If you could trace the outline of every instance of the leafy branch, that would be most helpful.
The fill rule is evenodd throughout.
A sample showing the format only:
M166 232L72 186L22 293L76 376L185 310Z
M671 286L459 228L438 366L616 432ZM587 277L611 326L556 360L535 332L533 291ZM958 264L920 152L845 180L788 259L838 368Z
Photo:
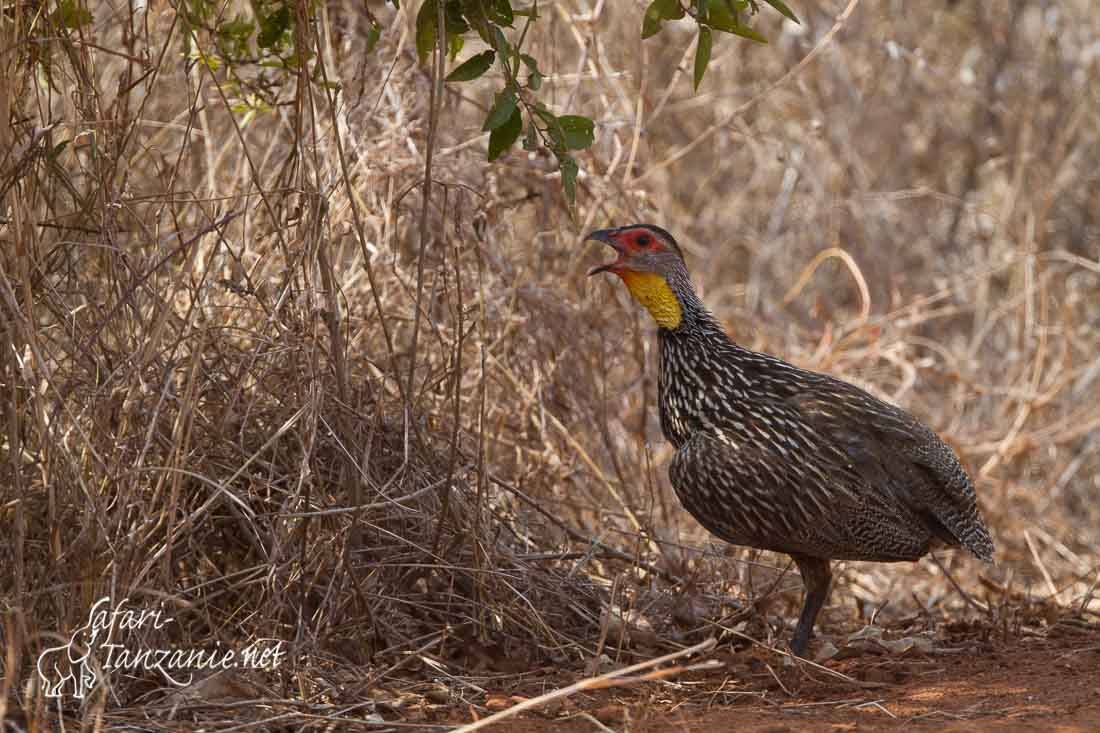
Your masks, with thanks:
M489 134L488 161L495 161L521 140L526 151L546 150L555 157L561 174L563 192L570 208L575 204L579 165L573 153L589 148L594 143L595 125L591 118L574 114L556 114L537 97L546 77L534 56L524 51L530 29L540 17L537 0L527 7L515 8L511 0L422 0L416 16L416 51L422 65L440 41L454 65L468 38L474 33L488 47L456 64L444 80L450 84L476 80L496 66L503 80L481 128ZM250 0L251 13L224 18L222 6L212 0L180 0L179 10L184 29L184 54L192 63L201 63L215 70L224 66L227 76L226 87L235 99L232 111L245 114L245 124L253 115L269 112L278 104L278 95L287 76L298 76L298 65L312 59L313 49L294 49L295 14L290 0ZM698 89L710 62L715 30L765 44L767 39L747 23L761 11L760 1L797 23L797 18L782 0L653 0L643 15L641 33L643 40L658 34L666 22L692 17L698 27L694 69L694 89ZM57 20L61 26L75 28L91 22L90 14L82 10L78 0L58 0ZM384 30L368 7L364 6L370 22L364 51L370 53ZM213 42L200 51L192 40L199 29ZM251 67L259 67L259 73L243 74ZM316 77L314 83L337 86ZM309 12L316 13L318 5L311 2ZM401 0L389 0L398 9Z
M594 121L581 115L556 115L536 98L545 75L539 70L537 60L522 50L530 27L538 18L537 0L530 8L515 10L509 0L445 0L444 29L453 62L463 45L463 35L473 29L489 48L468 58L456 66L445 79L449 82L467 82L481 77L496 64L501 72L505 84L496 96L481 129L489 132L488 161L494 161L513 146L523 133L525 119L527 127L522 147L529 151L545 148L556 157L560 169L564 194L571 208L575 202L578 163L571 152L588 148L594 142ZM643 16L642 39L658 34L665 22L691 16L699 27L694 73L694 88L698 89L710 61L713 41L712 29L764 43L768 40L743 21L742 15L753 16L761 10L756 0L696 0L686 5L677 0L653 0ZM438 37L438 14L433 11L436 0L424 0L417 17L417 47L422 63ZM509 41L504 29L514 29L516 15L527 18L515 44ZM782 0L763 0L792 21L799 22Z
M742 37L765 45L768 41L764 36L743 21L743 15L754 16L761 10L757 0L699 0L686 4L676 0L653 0L647 8L643 17L641 36L644 40L659 33L666 21L679 20L688 15L695 20L699 29L694 66L694 88L697 92L710 61L714 30ZM763 0L767 4L795 23L800 22L783 0Z
M581 115L558 115L536 98L545 76L534 57L523 51L531 26L539 18L537 1L528 8L515 10L508 0L447 0L445 18L449 49L461 49L462 34L472 29L490 49L467 58L446 76L447 82L466 82L479 78L496 64L503 78L504 86L497 93L481 129L490 133L487 160L494 161L507 151L524 135L523 148L529 151L545 148L556 158L561 174L563 191L570 207L574 204L579 166L572 152L590 147L594 140L594 121ZM417 18L417 46L423 62L439 31L431 9L434 0L424 0ZM510 41L504 29L515 30L517 16L526 18L516 40Z

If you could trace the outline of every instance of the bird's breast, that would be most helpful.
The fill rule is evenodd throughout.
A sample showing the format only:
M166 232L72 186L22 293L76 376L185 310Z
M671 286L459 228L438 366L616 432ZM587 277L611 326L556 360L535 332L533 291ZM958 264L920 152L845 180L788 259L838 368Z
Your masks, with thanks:
M663 347L658 382L658 405L662 429L667 439L678 447L694 432L702 430L710 432L716 430L717 426L736 421L742 410L739 395L746 395L735 371L728 366L716 364L707 358L705 353Z

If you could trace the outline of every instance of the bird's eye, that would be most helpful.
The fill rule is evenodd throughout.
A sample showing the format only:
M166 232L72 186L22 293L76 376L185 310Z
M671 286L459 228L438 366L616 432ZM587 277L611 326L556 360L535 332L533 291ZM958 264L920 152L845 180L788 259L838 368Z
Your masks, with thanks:
M650 245L652 241L651 236L644 234L637 236L636 242L640 246L645 247Z

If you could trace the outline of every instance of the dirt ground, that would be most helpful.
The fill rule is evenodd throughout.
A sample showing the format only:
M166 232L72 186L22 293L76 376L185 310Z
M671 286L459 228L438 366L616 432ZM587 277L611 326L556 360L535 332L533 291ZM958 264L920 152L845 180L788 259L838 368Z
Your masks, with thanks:
M846 680L809 665L783 666L774 653L755 650L716 652L721 667L663 682L649 682L627 689L604 690L573 696L553 709L507 720L484 729L494 733L591 732L608 730L655 733L729 731L764 733L887 730L1100 732L1100 627L1058 625L1045 634L1024 633L1010 641L957 640L957 646L925 654L909 652L901 655L862 653L850 658L826 662L826 667L851 679Z

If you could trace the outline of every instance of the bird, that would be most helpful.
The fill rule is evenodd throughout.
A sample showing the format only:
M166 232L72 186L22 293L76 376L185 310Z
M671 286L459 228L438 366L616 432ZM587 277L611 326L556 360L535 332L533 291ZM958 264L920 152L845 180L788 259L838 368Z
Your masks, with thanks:
M962 547L984 562L993 562L994 544L978 508L974 487L953 449L910 413L834 376L797 367L777 357L745 348L730 338L696 293L681 249L669 231L650 223L595 230L585 238L614 248L618 259L591 268L587 274L614 273L656 322L659 347L658 406L661 431L676 450L668 468L669 481L686 511L711 533L728 543L788 554L800 571L805 591L803 605L789 644L794 655L804 657L818 615L829 595L832 560L894 562L915 561L940 546Z

